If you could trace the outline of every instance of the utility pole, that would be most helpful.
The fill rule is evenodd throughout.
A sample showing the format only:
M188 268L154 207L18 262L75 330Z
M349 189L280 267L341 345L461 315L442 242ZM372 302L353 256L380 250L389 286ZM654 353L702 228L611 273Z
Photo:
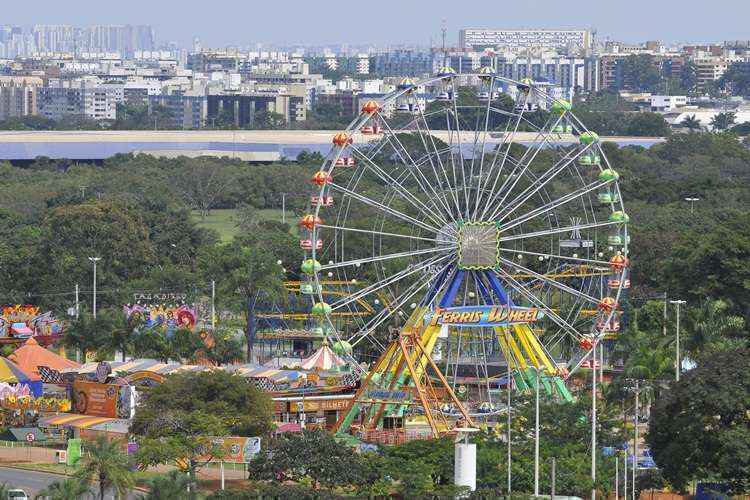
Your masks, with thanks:
M539 497L539 456L540 420L539 402L540 384L540 367L536 365L536 382L535 405L535 441L534 474L534 496Z
M624 468L624 475L623 477L624 481L623 496L625 500L629 499L628 498L628 478L627 455L627 450L625 450L625 454L623 462Z
M680 379L681 360L680 353L680 306L687 302L679 299L670 301L672 304L676 305L676 352L675 375L675 379L678 383Z
M634 437L633 474L633 478L632 499L635 500L636 496L636 477L637 471L638 449L638 430L639 398L639 393L640 389L639 384L639 380L635 380L635 397L634 420Z
M556 458L552 456L551 463L551 500L554 500L555 496L556 484Z
M287 193L283 192L281 193L282 199L282 223L285 223L286 221L285 198Z
M93 318L97 318L97 296L96 298L97 290L97 263L102 257L89 257L89 259L93 264L93 291L92 306L92 310Z
M615 500L619 500L619 457L616 453L615 456Z
M667 332L667 302L668 302L667 298L667 294L666 290L663 294L663 322L662 333L666 338Z
M597 410L596 406L597 392L596 373L597 371L595 366L596 362L596 351L598 344L598 340L594 342L594 343L591 361L592 361L592 416L591 420L592 424L592 437L591 446L592 450L591 461L591 474L593 486L592 485L591 499L595 500L596 496L596 488L595 484L596 478L596 430Z
M215 300L215 280L211 280L211 322L212 332L216 332L216 326L215 321L216 323Z
M77 322L79 318L80 305L79 307L79 286L76 282L75 287L75 316Z
M512 373L509 360L506 360L507 364L507 383L506 387L507 389L507 495L510 497L512 489L511 460L511 375Z

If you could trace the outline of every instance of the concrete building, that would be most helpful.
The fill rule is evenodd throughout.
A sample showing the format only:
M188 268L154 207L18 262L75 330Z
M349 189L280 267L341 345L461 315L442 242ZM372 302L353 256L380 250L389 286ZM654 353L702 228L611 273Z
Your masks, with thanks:
M435 59L432 51L405 49L400 50L395 50L376 54L371 57L371 72L379 76L416 77L434 74ZM441 62L443 58L439 58Z
M19 118L38 114L38 93L39 89L43 84L43 79L36 77L28 77L0 76L0 122L12 118Z
M651 111L664 113L673 111L687 105L687 96L677 96L655 95L651 95L650 105Z
M123 99L122 88L114 85L100 85L97 80L81 79L79 80L50 80L46 86L40 88L38 101L39 114L50 119L59 120L67 116L77 116L95 120L116 120L116 104Z
M231 120L235 127L242 128L255 125L257 114L262 112L275 113L282 115L286 123L306 121L306 106L303 97L286 94L272 93L253 93L251 94L231 94L209 95L207 99L207 117L208 123L218 119Z
M176 129L190 130L191 129L199 129L205 126L207 122L207 115L208 105L207 96L189 92L185 93L177 92L177 93L148 96L149 115L154 114L156 106L163 107L166 111L170 127Z
M597 77L599 69L598 60L594 58L577 58L562 56L523 57L511 55L497 57L494 62L497 73L501 76L519 81L528 78L537 81L546 81L560 88L565 99L571 99L575 93L576 89L591 91L597 91Z
M523 49L530 47L539 47L553 49L566 49L570 51L586 51L590 46L590 33L586 30L565 30L545 29L523 30L509 29L505 30L497 29L466 28L459 31L459 45L461 49L481 50L486 48Z

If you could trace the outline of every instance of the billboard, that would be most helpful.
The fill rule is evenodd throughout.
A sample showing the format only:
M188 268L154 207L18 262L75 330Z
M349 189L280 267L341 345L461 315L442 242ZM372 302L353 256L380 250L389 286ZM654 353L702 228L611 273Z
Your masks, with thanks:
M221 456L204 455L197 458L198 461L219 461L237 463L248 463L261 449L261 437L241 437L229 436L227 437L220 437L212 438L211 442L211 446L219 447L221 450Z
M132 387L123 385L109 384L80 380L75 380L73 384L73 407L76 412L84 415L117 418L132 418L134 411L134 404L135 394Z

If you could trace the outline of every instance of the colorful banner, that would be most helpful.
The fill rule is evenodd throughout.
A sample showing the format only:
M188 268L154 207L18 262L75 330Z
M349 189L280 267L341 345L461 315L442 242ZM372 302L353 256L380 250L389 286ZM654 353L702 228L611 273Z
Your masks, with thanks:
M230 436L224 437L212 438L211 445L221 449L221 456L215 457L208 455L198 457L196 460L201 462L206 461L219 461L237 463L248 463L261 449L261 437L238 437Z
M425 320L430 326L443 325L448 325L460 327L503 327L515 324L521 324L532 323L544 317L543 312L536 308L497 306L481 306L452 307L443 309L437 309L433 312L428 312L425 316Z

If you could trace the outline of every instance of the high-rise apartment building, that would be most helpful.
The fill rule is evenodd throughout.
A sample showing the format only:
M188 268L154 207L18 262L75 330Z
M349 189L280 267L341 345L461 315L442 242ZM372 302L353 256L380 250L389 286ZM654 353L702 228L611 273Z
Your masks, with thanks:
M0 122L12 118L19 118L38 114L38 92L43 83L42 78L23 76L24 77L6 76L0 76Z

